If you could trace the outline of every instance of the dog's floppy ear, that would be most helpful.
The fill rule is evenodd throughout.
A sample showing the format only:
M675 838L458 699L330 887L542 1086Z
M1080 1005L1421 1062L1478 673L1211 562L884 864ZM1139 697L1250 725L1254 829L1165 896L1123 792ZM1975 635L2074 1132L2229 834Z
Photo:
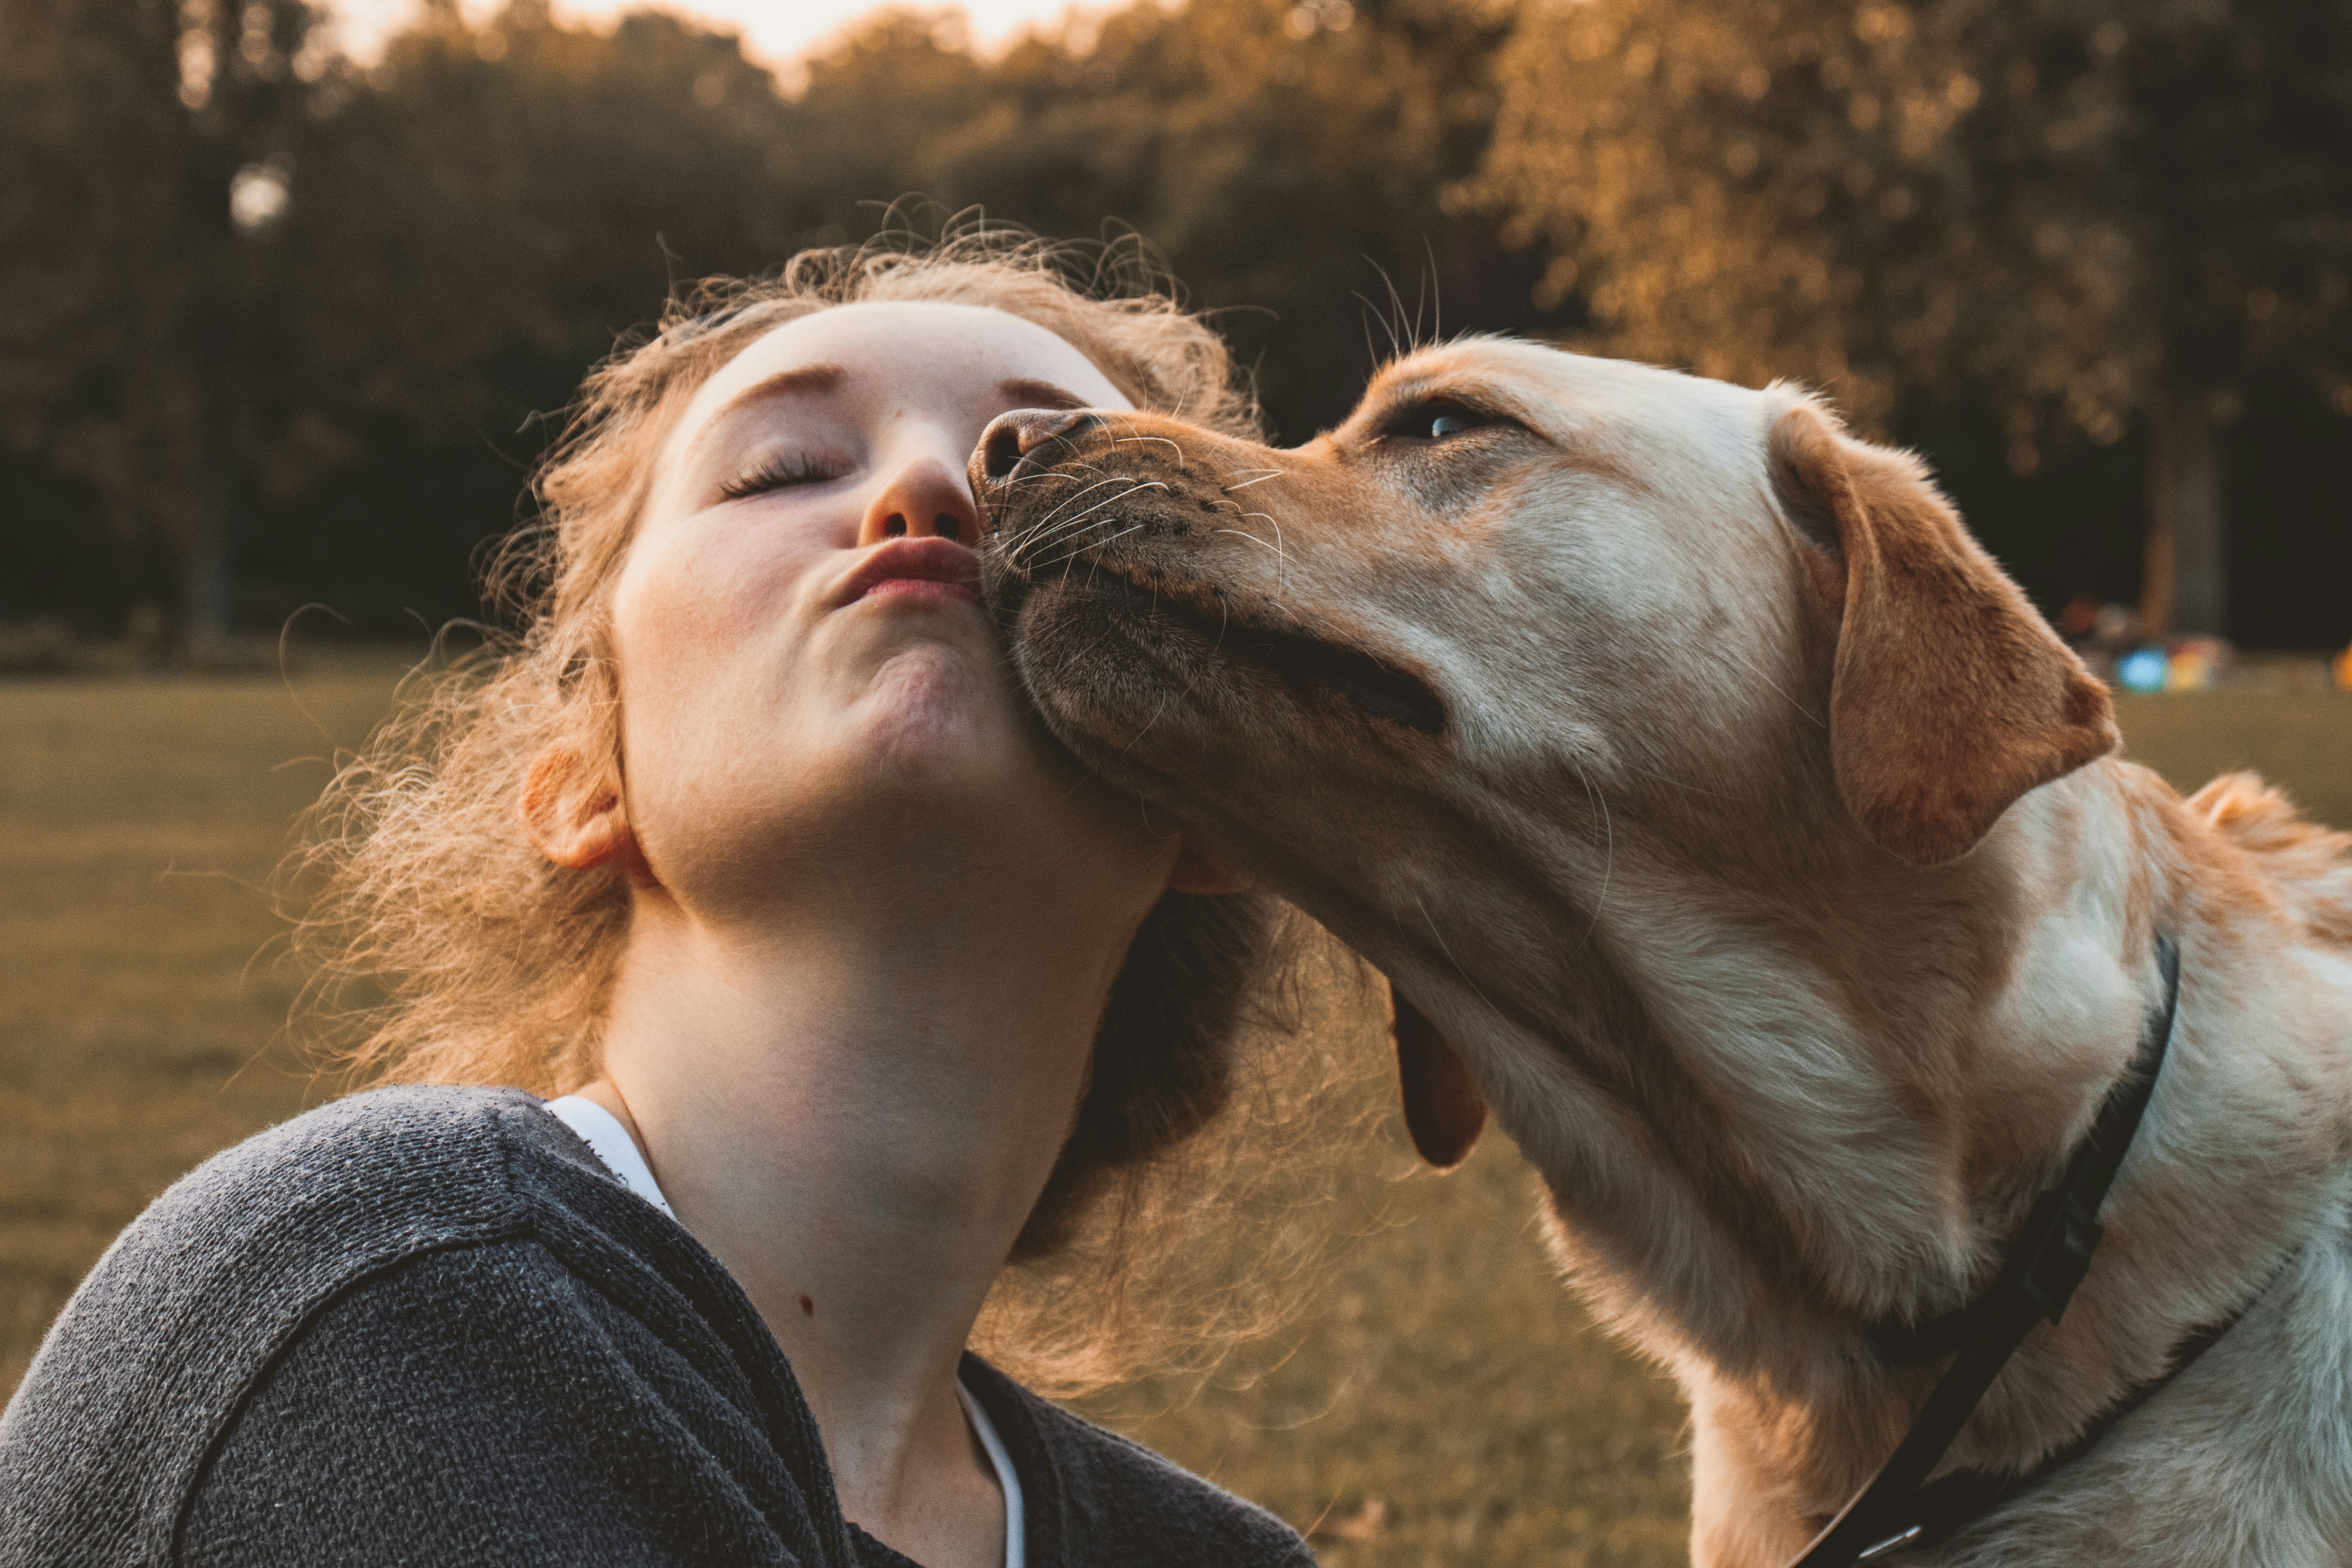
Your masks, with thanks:
M1416 1150L1428 1163L1441 1171L1451 1170L1468 1155L1486 1124L1487 1106L1456 1055L1440 1032L1391 984L1392 1029L1407 1126Z
M1826 616L1838 628L1830 708L1830 734L1836 783L1847 809L1874 841L1912 864L1931 867L1971 850L2018 797L2112 751L2121 742L2107 694L1973 539L1915 458L1844 437L1815 405L1801 401L1778 416L1768 439L1773 489L1790 522L1823 554L1808 574Z

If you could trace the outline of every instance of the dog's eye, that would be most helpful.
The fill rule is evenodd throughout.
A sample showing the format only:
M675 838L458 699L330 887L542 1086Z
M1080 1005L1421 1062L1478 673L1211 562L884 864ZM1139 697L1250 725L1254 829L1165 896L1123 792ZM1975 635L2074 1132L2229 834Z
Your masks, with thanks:
M1453 399L1434 398L1415 402L1392 416L1381 429L1381 436L1418 441L1439 441L1467 431L1507 423L1506 419Z

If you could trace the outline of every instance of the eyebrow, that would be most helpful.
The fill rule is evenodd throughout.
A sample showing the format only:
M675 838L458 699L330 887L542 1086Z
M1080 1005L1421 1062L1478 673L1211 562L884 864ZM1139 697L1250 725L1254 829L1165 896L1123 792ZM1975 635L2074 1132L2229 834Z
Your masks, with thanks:
M848 374L843 366L835 363L816 363L785 370L752 384L729 400L707 423L712 424L751 404L797 395L821 395L835 390Z
M1024 406L1080 408L1089 406L1086 400L1051 383L1025 377L1013 377L1000 382L998 389L1003 395Z
M705 446L730 417L762 402L796 395L822 395L837 388L847 376L845 369L837 363L816 363L792 368L765 378L736 394L705 420L676 460L682 464L691 463Z

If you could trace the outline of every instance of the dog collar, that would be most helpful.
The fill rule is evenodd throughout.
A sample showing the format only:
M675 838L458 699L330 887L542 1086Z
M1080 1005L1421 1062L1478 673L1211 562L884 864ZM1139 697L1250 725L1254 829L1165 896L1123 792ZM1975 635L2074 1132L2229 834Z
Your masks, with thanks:
M1980 1330L2021 1300L2056 1324L2085 1274L2104 1230L2096 1216L2145 1112L2167 1054L2177 1006L2179 978L2178 947L2168 936L2158 935L2156 952L2165 984L2164 1000L2146 1026L2127 1073L2108 1093L2088 1134L2070 1159L2057 1184L2041 1194L2008 1248L2001 1274L1983 1294L1958 1309L1916 1324L1883 1321L1864 1329L1879 1359L1894 1365L1915 1364L1955 1354Z
M2097 1215L2146 1111L2173 1034L2179 984L2179 947L2168 935L2158 934L2155 951L2164 983L2163 1003L2148 1021L2129 1069L2105 1096L2090 1132L2070 1157L2057 1184L2041 1194L2009 1247L2000 1276L1985 1293L1964 1308L1917 1325L1875 1325L1868 1331L1873 1344L1891 1363L1905 1364L1951 1355L1954 1359L1907 1432L1871 1483L1828 1524L1790 1568L1846 1568L1940 1539L2075 1458L2194 1361L2237 1320L2200 1332L2179 1349L2164 1374L2127 1392L2068 1447L2021 1476L1964 1472L1928 1483L1927 1478L2032 1328L2044 1320L2056 1324L2086 1273L2104 1230Z

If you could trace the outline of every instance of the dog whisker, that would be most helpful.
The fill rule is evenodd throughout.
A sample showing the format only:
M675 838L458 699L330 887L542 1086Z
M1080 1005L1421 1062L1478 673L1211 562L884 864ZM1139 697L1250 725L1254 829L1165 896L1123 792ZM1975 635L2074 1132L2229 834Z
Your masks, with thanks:
M1123 436L1114 437L1113 444L1157 442L1170 446L1175 450L1180 467L1185 462L1185 456L1182 447L1171 438L1155 436Z
M1276 535L1275 548L1277 564L1276 597L1278 603L1283 597L1286 587L1284 572L1287 563L1286 543L1279 522L1268 513L1245 511L1239 514L1244 518L1259 518L1268 522Z
M1181 468L1186 462L1186 455L1181 446L1171 438L1157 435L1136 433L1132 417L1113 415L1106 416L1105 422L1117 433L1113 437L1112 445L1157 441L1170 446L1175 450L1177 463Z
M1027 552L1070 538L1090 526L1086 520L1141 489L1154 488L1165 489L1167 486L1158 481L1129 482L1128 488L1112 496L1101 500L1079 512L1053 523L1042 521L1022 531L1007 546L1016 560Z
M1578 952L1589 945L1601 918L1613 870L1613 822L1604 795L1596 789L1587 771L1572 755L1568 759L1575 768L1591 801L1599 810L1604 828L1605 841L1603 875L1587 931L1578 944Z
M1278 603L1283 595L1282 570L1286 562L1286 557L1280 544L1268 542L1246 531L1236 529L1212 530L1213 534L1229 534L1244 538L1272 552L1276 555L1276 598Z
M1052 532L1065 531L1085 519L1144 489L1156 489L1165 491L1169 487L1162 481L1129 481L1126 489L1112 496L1101 499L1082 510L1050 525ZM1041 521L1038 528L1046 529L1049 525Z
M1098 551L1103 546L1129 534L1141 530L1142 525L1139 524L1121 531L1105 539L1090 542L1048 562L1039 563L1036 569L1042 571L1075 559L1082 552L1089 549ZM1099 567L1100 558L1097 553L1091 564Z
M1753 804L1755 797L1723 794L1629 763L1618 763L1618 766L1672 786L1715 799L1741 804Z
M1761 668L1738 658L1727 649L1717 649L1721 656L1752 674L1785 700L1803 716L1824 730L1829 727L1826 721L1819 717L1776 682Z
M1149 721L1119 749L1123 752L1130 752L1144 737L1172 705L1189 696L1202 677L1197 671L1188 679L1181 692L1165 696Z
M1454 968L1479 1000L1492 1011L1498 1011L1454 955L1423 904L1417 891L1410 894L1432 936L1447 960Z
M1064 482L1076 482L1077 475L1055 469L1015 476L998 483L1007 489L1049 480ZM1086 472L1098 475L1100 470L1087 465Z
M1087 493L1110 484L1127 481L1125 476L1117 476L1101 479L1076 492L1045 516L1040 519L1034 526L1041 527L1049 522L1065 508Z
M1155 489L1165 490L1168 487L1160 481L1145 481L1129 485L1129 489L1097 502L1082 511L1064 520L1045 537L1033 537L1025 533L1020 549L1024 551L1052 543L1060 543L1101 524L1086 522L1087 519L1143 489Z
M1224 487L1220 493L1229 496L1236 490L1262 482L1274 478L1286 476L1290 470L1285 469L1273 469L1263 472L1256 477L1234 485Z

